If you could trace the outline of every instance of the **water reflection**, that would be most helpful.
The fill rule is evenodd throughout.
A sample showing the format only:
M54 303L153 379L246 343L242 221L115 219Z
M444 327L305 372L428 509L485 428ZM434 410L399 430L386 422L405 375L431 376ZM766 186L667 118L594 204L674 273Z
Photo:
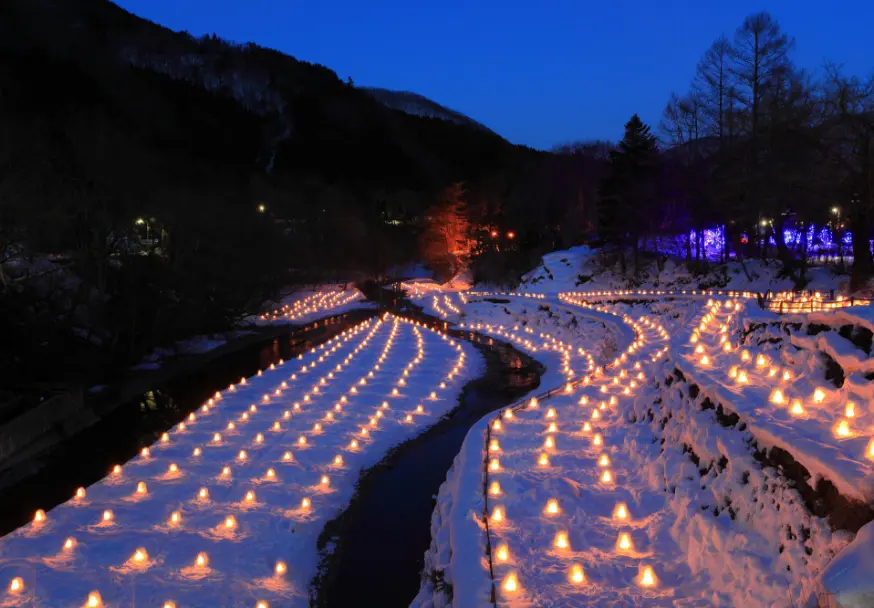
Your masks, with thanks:
M322 580L318 584L317 607L378 606L385 608L408 605L418 591L425 552L431 543L430 524L436 495L471 426L486 414L520 398L538 387L543 370L541 365L508 344L480 334L449 329L448 334L474 343L486 359L486 369L482 376L465 385L461 406L422 435L402 445L380 466L367 473L359 483L359 493L345 513L327 525L319 542L336 544L335 552L325 561ZM404 310L400 314L432 326L442 327L442 322L419 311L411 312Z

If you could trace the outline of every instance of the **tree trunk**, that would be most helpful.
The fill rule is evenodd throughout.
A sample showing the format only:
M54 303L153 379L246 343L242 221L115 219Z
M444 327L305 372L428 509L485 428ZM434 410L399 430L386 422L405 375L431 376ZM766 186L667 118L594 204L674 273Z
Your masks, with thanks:
M691 235L691 234L687 234L685 240L686 259L687 267L692 260Z
M861 208L851 219L851 231L853 235L853 241L852 245L854 258L851 274L850 289L854 291L863 288L874 272L874 266L869 248L870 218Z

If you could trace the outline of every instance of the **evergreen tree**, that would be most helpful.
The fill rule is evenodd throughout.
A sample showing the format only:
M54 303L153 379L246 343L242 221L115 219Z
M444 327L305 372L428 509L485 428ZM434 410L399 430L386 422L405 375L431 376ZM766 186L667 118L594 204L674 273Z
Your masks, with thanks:
M651 134L650 129L635 113L625 126L625 134L615 150L610 153L611 171L601 186L601 202L599 212L599 232L606 243L618 246L623 250L622 259L624 272L624 248L630 244L633 248L635 269L638 265L639 240L650 226L651 212L655 204L658 151L655 136Z

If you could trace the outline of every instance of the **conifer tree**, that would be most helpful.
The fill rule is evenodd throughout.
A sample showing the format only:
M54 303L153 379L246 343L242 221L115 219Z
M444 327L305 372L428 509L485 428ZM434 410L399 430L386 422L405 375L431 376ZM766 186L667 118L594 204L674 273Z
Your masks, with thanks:
M656 197L655 187L657 174L658 150L655 137L649 127L635 113L625 126L625 134L615 150L610 153L611 172L602 185L599 218L600 233L607 243L619 246L623 250L631 244L634 254L634 264L637 269L639 261L638 251L640 239L649 226ZM622 258L624 268L624 252Z

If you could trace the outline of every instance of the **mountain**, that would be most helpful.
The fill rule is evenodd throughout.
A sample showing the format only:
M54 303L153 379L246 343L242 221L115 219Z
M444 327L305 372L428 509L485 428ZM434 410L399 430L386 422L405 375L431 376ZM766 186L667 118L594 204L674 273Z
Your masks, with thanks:
M540 166L550 155L513 145L494 133L445 109L422 117L388 107L368 91L343 83L332 70L253 44L234 44L214 36L193 37L142 19L105 0L3 0L0 9L0 259L0 369L22 386L101 384L152 349L187 336L223 331L291 283L380 276L386 269L417 257L417 234L428 213L446 189L461 183L468 205L489 209L490 218L512 210L517 219L531 206L544 218L525 222L534 238L547 233L537 225L561 217L540 204ZM70 365L43 364L63 352Z
M492 133L492 131L480 123L459 112L445 107L430 99L416 93L404 91L395 91L383 88L369 87L362 88L387 107L404 112L411 115L442 119L458 124L472 127Z

